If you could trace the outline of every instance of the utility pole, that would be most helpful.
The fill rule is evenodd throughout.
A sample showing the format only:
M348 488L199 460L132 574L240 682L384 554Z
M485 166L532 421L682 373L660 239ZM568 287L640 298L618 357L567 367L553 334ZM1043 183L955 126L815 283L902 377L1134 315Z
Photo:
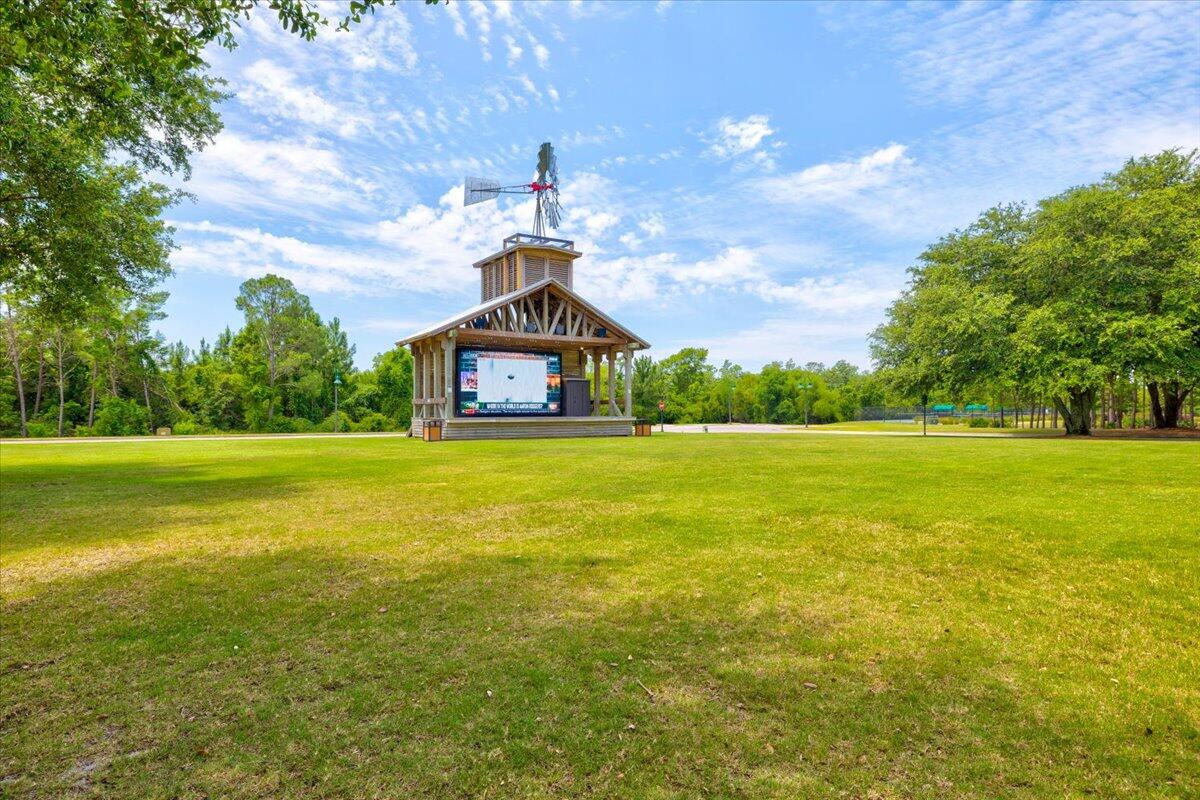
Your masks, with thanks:
M815 385L811 383L799 384L799 388L804 391L804 427L809 428L809 422L808 418L809 414L810 396L809 392Z
M922 430L923 436L927 436L927 409L928 395L923 393L922 398Z

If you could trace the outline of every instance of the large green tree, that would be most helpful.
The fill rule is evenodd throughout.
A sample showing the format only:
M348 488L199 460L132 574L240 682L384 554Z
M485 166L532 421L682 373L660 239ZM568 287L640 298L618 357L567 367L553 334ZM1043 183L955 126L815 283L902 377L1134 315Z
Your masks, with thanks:
M320 322L306 296L300 293L288 279L269 274L261 278L251 279L242 283L235 306L244 313L246 321L245 332L257 342L266 367L267 420L272 419L279 399L278 384L281 378L299 372L304 362L313 355L313 343L321 337Z
M1200 178L1196 153L1168 152L1129 161L1121 170L1092 185L1077 187L1041 202L1031 213L1020 207L996 208L984 213L976 223L937 242L922 255L908 288L889 310L887 321L873 333L873 355L895 384L917 397L938 389L956 397L971 392L1032 390L1051 399L1071 434L1088 435L1098 391L1135 372L1150 383L1157 426L1176 426L1181 405L1200 377L1200 283L1196 279L1200 248Z
M187 174L189 156L209 142L222 127L215 105L222 97L220 80L209 74L203 49L211 43L233 49L239 22L259 6L275 14L283 27L309 40L327 23L316 0L10 0L0 4L0 205L0 283L9 284L36 303L75 312L113 287L134 293L161 278L165 268L158 251L167 242L159 216L163 208L179 196L142 177L145 171ZM345 27L381 2L358 0L349 4Z

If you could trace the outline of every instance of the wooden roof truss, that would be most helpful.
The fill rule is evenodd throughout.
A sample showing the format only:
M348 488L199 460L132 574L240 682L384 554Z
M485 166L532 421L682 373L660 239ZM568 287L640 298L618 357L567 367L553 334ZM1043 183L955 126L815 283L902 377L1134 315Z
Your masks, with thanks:
M521 290L504 295L402 341L401 345L455 331L454 335L460 342L500 345L560 347L612 347L641 349L649 345L596 309L572 291L551 279L546 279Z

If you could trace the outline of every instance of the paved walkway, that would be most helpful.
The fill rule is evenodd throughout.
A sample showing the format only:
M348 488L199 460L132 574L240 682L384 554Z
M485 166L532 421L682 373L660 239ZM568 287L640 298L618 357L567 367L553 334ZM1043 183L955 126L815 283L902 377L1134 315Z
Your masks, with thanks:
M792 425L734 423L730 424L674 424L664 426L667 433L712 434L799 434L859 436L889 436L910 437L923 435L920 426L914 425L912 431L902 430L891 431L871 430L848 430L832 429L816 426L808 428ZM956 437L1003 438L1043 438L1060 435L1055 433L1020 433L990 432L977 430L957 432L939 431L932 427L928 430L928 436ZM655 432L660 428L656 424Z
M314 433L292 434L249 434L153 436L35 438L26 439L8 438L0 440L0 444L63 444L97 442L123 442L136 443L198 441L247 441L289 439L311 439L337 437L342 438L407 438L407 432L364 432L360 433Z

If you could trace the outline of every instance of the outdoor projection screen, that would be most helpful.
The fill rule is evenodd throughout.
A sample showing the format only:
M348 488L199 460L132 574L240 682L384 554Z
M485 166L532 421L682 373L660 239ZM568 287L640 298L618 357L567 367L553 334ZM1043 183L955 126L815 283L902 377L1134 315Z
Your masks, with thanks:
M561 414L561 357L560 353L499 351L473 348L462 348L457 351L458 380L457 393L457 413L461 416L547 416Z

